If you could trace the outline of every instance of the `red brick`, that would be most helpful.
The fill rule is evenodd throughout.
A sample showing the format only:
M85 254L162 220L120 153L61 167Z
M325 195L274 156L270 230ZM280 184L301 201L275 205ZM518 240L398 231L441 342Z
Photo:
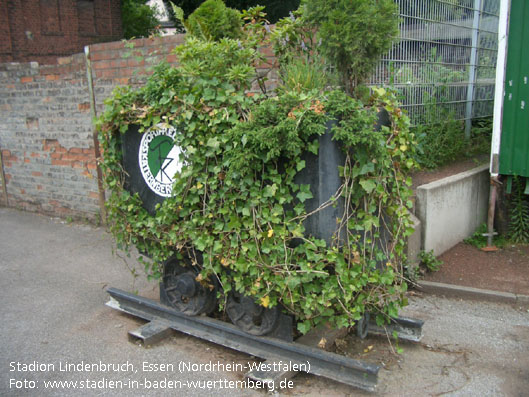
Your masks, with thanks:
M166 61L169 63L176 63L178 62L178 58L177 58L176 54L171 54L166 56Z
M85 167L84 165L83 162L78 161L74 161L71 166L73 167L71 168L84 169Z
M125 43L124 43L120 41L115 41L117 42L100 43L92 45L91 46L91 50L96 51L102 51L115 50L119 49L124 48Z
M29 163L32 161L28 158L24 158L24 163Z
M102 60L104 61L94 62L93 64L93 68L96 69L109 69L111 66L111 61L107 60Z
M29 155L33 158L39 158L40 156L40 154L38 153L34 153L36 152L32 153Z
M21 83L29 83L33 82L33 77L27 76L25 77L21 77L20 80Z
M78 104L78 110L81 112L89 112L90 110L90 104L89 102L86 102Z
M66 154L62 154L61 158L62 160L71 161L78 161L82 162L86 161L87 157L86 159L87 156L81 153L82 154L68 153L64 153Z
M53 74L49 74L51 75L47 75L46 78L47 81L53 81L58 80L60 79L59 75Z
M33 171L31 174L33 175L31 176L39 177L43 175L42 173L37 171Z
M117 71L118 70L112 69L107 69L102 71L101 77L106 78L111 78L116 77L118 76Z
M60 65L72 64L72 58L71 56L69 57L61 57L57 59L57 63Z
M90 198L97 199L99 198L99 194L96 192L89 192L88 195Z
M127 65L128 60L123 59L120 59L116 60L112 60L110 63L110 67L113 68L117 68L126 67Z
M135 58L128 58L126 62L126 66L125 64L124 67L131 67L135 68L140 66L144 66L145 65L145 61L143 59L139 61Z
M61 166L71 166L71 161L67 161L60 159L53 159L51 162L52 165Z

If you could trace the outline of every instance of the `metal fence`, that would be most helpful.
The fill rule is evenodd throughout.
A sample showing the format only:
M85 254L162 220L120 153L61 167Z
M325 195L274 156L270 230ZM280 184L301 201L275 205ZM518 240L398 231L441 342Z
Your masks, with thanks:
M403 108L407 109L413 123L430 123L441 118L450 118L466 120L469 128L471 118L491 116L493 112L494 84L497 49L498 16L500 0L395 0L399 7L400 19L400 39L378 65L370 83L374 85L390 85L396 87L402 95Z

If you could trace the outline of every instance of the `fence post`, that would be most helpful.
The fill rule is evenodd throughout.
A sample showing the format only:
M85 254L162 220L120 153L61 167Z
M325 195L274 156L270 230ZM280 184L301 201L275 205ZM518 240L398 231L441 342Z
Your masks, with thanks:
M101 154L100 151L97 131L94 124L97 116L95 97L92 73L92 66L91 61L90 46L86 45L84 48L86 62L87 78L89 94L91 115L93 127L93 141L95 154L98 190L98 195L100 210L100 217L102 224L106 224L105 194L102 172L99 163Z
M478 59L479 33L479 28L482 11L482 0L474 0L474 11L472 31L472 39L469 72L469 78L467 91L467 95L465 117L465 138L469 140L471 130L474 94L474 89L476 82L476 74Z

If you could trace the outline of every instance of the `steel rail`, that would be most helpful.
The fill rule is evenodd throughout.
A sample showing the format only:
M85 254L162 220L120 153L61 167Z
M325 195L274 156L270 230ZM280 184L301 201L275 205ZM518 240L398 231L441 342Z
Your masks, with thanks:
M150 321L162 322L172 329L258 357L277 361L281 360L289 365L296 365L298 369L307 368L308 373L328 378L367 391L374 391L377 385L379 366L352 359L333 353L314 348L294 342L285 342L274 338L253 336L242 331L233 325L212 318L200 316L190 317L163 305L158 302L113 288L107 290L111 298L107 306L144 319Z

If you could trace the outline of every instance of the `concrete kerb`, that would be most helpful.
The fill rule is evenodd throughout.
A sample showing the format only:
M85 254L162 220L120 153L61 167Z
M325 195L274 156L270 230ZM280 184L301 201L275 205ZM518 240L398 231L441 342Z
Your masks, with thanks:
M506 292L463 286L441 283L421 280L418 284L418 289L422 292L449 297L469 299L493 302L498 303L504 303L521 305L525 306L529 306L529 296L525 295L517 294Z

